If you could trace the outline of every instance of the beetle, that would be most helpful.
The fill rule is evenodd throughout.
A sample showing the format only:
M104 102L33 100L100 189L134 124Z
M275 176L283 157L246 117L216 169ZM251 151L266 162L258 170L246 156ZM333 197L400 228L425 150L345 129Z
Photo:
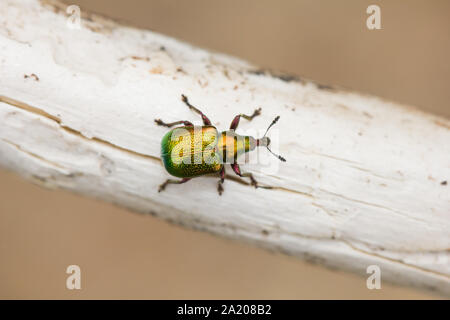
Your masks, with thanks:
M258 147L264 147L281 161L286 162L285 158L272 152L269 146L271 141L266 135L270 128L280 119L279 115L274 119L267 129L263 137L258 139L250 136L242 136L235 133L241 117L249 121L261 114L261 108L256 109L252 115L240 114L234 117L229 129L220 133L205 114L191 104L185 95L181 95L182 101L192 110L200 115L203 121L203 126L195 126L189 121L184 120L166 123L159 119L154 120L157 125L171 128L177 125L183 125L172 129L163 136L161 143L161 159L167 172L173 176L181 178L181 180L168 179L159 186L159 192L163 191L168 184L181 184L201 175L218 173L220 178L218 185L219 196L223 191L223 185L225 177L225 163L229 163L237 176L250 178L251 185L256 188L260 187L251 173L242 173L236 159L241 155L251 151Z

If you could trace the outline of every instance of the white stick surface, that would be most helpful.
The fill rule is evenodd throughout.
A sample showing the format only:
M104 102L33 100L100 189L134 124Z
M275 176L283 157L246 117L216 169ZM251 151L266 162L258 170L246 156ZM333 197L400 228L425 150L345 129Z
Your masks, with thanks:
M374 97L350 92L291 77L269 73L238 59L200 49L156 33L124 26L92 14L83 15L80 29L69 29L65 6L47 1L27 0L1 0L0 8L0 165L46 187L63 189L115 203L134 211L152 214L176 223L246 242L331 267L364 275L369 264L381 267L382 280L426 289L448 296L450 291L450 121ZM255 189L238 181L229 167L222 197L217 194L217 177L198 178L182 185L169 185L165 192L158 193L158 185L169 177L160 162L160 142L167 129L154 125L155 117L167 121L188 120L201 125L201 119L180 101L181 94L186 94L192 102L208 115L219 130L226 130L235 114L252 112L256 107L262 107L262 115L249 122L242 118L237 133L262 133L277 114L282 117L273 130L274 148L288 160L284 164L263 150L259 153L267 165L242 165L241 170L252 172L260 183L275 189Z

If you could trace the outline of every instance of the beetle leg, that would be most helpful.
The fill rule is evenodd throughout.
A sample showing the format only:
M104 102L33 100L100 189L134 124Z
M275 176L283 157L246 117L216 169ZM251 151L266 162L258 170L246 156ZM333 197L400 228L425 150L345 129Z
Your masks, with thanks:
M182 101L192 110L201 115L204 125L211 125L211 122L207 116L205 115L198 109L189 103L187 96L186 96L182 94Z
M235 163L231 164L230 164L233 170L238 176L243 177L249 177L251 182L251 185L255 187L256 188L272 189L272 187L268 186L260 186L251 173L241 173L240 169L239 164Z
M235 130L238 126L241 117L242 117L249 121L250 121L255 117L261 114L261 108L259 108L254 110L253 114L249 116L244 114L240 114L236 116L235 117L232 122L230 126L230 129Z
M235 163L234 162L231 166L233 170L238 176L243 177L249 177L251 181L251 185L255 187L256 189L258 186L258 185L257 181L256 181L251 173L241 173L240 169L239 164Z
M168 179L162 184L159 187L158 192L160 192L164 190L168 184L181 184L186 182L192 179L190 178L183 178L182 180L178 180Z
M218 192L220 196L223 192L223 189L224 191L222 184L223 186L225 175L225 167L223 166L219 173L220 177L220 179L218 183Z
M168 127L172 127L172 126L180 124L184 124L184 126L193 126L193 124L191 122L187 121L183 121L183 120L170 123L166 123L164 122L160 119L156 119L154 120L157 125Z

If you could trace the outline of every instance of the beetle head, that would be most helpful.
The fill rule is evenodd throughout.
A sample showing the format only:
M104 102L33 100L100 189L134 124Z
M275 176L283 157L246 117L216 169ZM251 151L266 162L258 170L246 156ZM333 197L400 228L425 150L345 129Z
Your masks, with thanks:
M257 146L262 146L266 147L270 145L270 141L271 142L269 138L264 136L265 137L263 137L259 139L257 139Z

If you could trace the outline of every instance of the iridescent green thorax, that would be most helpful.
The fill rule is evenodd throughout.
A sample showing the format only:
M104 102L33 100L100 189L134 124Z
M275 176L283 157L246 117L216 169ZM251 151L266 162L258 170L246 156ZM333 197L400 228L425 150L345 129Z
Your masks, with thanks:
M217 152L219 153L220 157L224 163L236 163L237 158L243 154L250 151L254 150L257 144L256 142L257 140L250 136L242 136L235 133L234 130L231 130L222 132L217 145Z

